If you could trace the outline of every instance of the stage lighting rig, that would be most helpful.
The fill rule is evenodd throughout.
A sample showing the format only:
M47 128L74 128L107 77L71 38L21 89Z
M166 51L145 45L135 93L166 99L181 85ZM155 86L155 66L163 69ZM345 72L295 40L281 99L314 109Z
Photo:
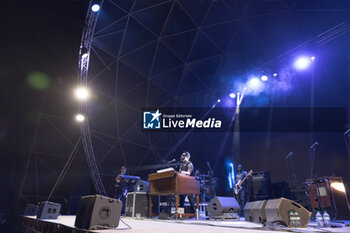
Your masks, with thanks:
M268 80L268 76L266 75L262 75L261 78L262 81L267 81Z
M77 114L75 118L77 120L75 121L82 122L86 119L85 118L84 115L80 114Z
M100 10L100 5L96 3L92 5L91 10L96 13L97 12Z
M315 57L314 56L310 57L302 56L300 57L298 57L294 63L294 67L298 70L303 70L308 68L311 64L311 62L315 60Z
M232 92L232 93L229 94L229 97L233 99L236 97L236 94Z
M74 94L76 99L80 101L84 101L88 99L90 95L90 93L88 89L84 87L79 87L75 89Z

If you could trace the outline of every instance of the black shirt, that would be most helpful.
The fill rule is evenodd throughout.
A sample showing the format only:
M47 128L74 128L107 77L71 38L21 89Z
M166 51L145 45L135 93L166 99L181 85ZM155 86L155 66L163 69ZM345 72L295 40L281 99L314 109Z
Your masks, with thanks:
M194 174L194 168L193 164L189 161L188 163L184 164L181 165L179 169L179 171L191 172L190 173L190 175L193 176Z

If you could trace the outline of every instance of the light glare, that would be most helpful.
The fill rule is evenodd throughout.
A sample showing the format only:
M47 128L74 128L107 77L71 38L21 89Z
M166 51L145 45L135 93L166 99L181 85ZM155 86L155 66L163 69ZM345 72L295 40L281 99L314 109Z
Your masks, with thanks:
M295 68L299 70L303 70L309 67L310 63L311 63L311 59L307 57L300 57L295 61L294 66Z
M345 189L345 187L343 183L339 182L332 182L331 184L332 188L333 188L344 193L346 192Z
M92 11L94 12L98 12L100 10L100 6L98 4L94 4L91 8Z
M231 93L229 94L230 98L235 98L236 97L235 93Z
M268 80L268 76L264 75L262 75L261 78L262 81L267 81Z
M79 100L87 100L89 98L90 94L88 89L84 87L79 87L75 89L74 93L75 97Z
M83 122L85 119L84 115L80 114L77 114L76 117L75 117L78 122Z

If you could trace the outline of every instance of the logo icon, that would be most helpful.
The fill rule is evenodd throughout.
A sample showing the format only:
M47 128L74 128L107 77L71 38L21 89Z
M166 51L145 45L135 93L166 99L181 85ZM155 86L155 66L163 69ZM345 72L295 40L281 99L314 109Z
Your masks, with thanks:
M159 108L157 111L144 111L143 114L143 129L160 129L161 127L161 117L162 113L159 112Z

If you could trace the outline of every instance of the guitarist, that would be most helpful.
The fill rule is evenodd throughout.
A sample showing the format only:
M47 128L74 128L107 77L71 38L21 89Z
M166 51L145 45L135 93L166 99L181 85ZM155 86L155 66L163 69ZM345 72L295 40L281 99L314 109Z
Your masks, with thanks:
M244 207L248 200L248 179L246 179L241 185L242 188L241 188L240 192L236 196L241 208L240 209L240 216L243 216L244 214ZM247 175L248 174L247 172L243 170L243 168L242 164L239 164L238 166L238 170L236 176L236 184L237 184L243 180Z

